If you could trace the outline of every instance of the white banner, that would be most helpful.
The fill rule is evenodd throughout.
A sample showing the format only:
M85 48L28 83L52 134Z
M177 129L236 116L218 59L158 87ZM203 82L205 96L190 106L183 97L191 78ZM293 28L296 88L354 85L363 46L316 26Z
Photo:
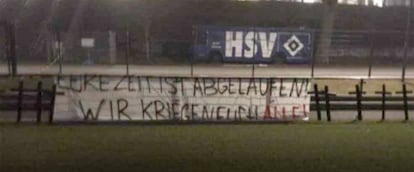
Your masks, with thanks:
M58 90L64 92L64 96L57 96L56 107L56 120L88 120L111 121L126 121L130 120L137 121L159 120L198 121L275 121L298 120L307 120L310 110L310 98L308 92L310 84L308 79L244 78L187 78L124 76L123 77L91 76L80 76L62 77L58 78Z

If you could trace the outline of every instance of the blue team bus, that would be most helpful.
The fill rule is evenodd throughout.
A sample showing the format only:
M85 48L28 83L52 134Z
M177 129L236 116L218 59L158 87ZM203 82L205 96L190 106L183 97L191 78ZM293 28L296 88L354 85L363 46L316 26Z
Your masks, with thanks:
M298 29L273 28L255 27L232 27L210 26L198 26L193 28L193 32L194 42L192 48L193 61L215 62L232 63L267 64L278 63L294 63L303 64L308 63L311 61L313 54L313 34L312 30Z

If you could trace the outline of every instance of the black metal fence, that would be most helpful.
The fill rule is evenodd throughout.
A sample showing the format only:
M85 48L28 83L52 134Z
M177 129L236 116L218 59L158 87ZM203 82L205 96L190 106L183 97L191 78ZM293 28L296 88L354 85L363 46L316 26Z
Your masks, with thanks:
M330 122L332 119L332 112L336 112L340 111L345 112L357 112L356 120L361 122L364 118L364 112L376 112L381 113L381 121L385 121L387 118L387 111L400 111L404 112L404 121L410 121L409 111L414 109L414 98L413 91L407 89L407 85L403 83L400 90L391 92L384 83L381 88L383 89L375 90L375 94L368 95L364 89L364 81L361 79L359 84L355 85L355 90L342 95L336 94L330 90L329 86L325 85L322 89L318 84L314 84L312 91L308 93L311 98L311 102L310 106L311 110L316 113L316 118L313 120L322 121L323 117L323 114L326 114L326 120ZM48 122L53 123L54 117L55 97L59 94L55 84L50 88L44 88L42 81L38 81L36 89L24 88L24 80L19 81L18 88L9 89L9 91L0 92L0 112L16 112L16 120L18 123L22 121L22 112L27 111L36 113L36 123L42 123L42 113L48 113Z
M322 112L325 111L327 121L331 121L331 111L357 111L357 115L356 120L361 121L363 120L363 111L382 111L381 119L382 121L386 120L386 111L396 110L400 111L404 111L404 120L407 121L409 120L409 110L414 110L414 96L409 96L407 95L414 92L411 90L407 90L406 84L402 85L401 91L397 91L393 93L388 91L385 84L382 85L382 89L374 92L377 95L370 95L365 96L366 92L363 91L363 84L355 85L355 91L349 92L348 95L337 95L329 91L329 87L325 86L321 90L317 84L315 84L313 90L310 94L312 94L311 101L311 110L316 111L317 115L317 120L320 121L322 120Z
M130 64L164 64L171 63L186 64L190 63L189 50L193 42L192 27L199 25L226 26L301 28L324 30L320 27L324 22L324 6L319 3L313 5L285 2L267 2L201 1L165 1L154 2L128 1L122 2L100 1L85 3L83 8L77 7L75 2L54 2L49 6L41 5L28 9L22 7L12 13L0 15L1 19L13 21L12 17L8 18L9 15L15 17L19 22L16 26L17 40L18 46L26 51L19 51L19 57L22 63L52 63L56 54L56 41L64 44L62 50L64 63L71 64L81 64L85 62L89 53L96 64L125 64L126 49L130 46ZM336 10L332 31L331 59L329 63L337 63L342 64L361 58L358 64L362 62L369 63L370 45L374 48L373 54L377 63L390 64L391 59L398 62L402 60L406 26L408 20L405 7L387 7L383 8L339 5ZM110 31L116 37L118 45L116 59L111 58L109 44ZM96 42L95 48L84 48L80 46L80 38L94 38ZM131 45L126 46L127 34L131 37ZM12 14L19 11L30 14L22 15ZM40 13L49 8L51 13ZM221 15L222 11L226 11L226 15ZM28 15L33 13L38 15Z
M42 81L38 81L36 89L30 89L24 88L24 82L25 81L21 80L18 85L18 89L11 89L8 91L0 92L0 115L2 114L1 112L16 112L16 122L19 123L22 121L22 113L25 111L32 112L36 112L36 122L41 124L42 120L42 113L44 112L48 113L48 122L53 124L55 102L56 92L56 85L53 85L51 89L44 88Z
M325 5L318 3L312 5L286 2L246 2L224 1L162 1L158 2L124 1L126 2L98 1L86 3L64 2L54 1L50 4L23 6L9 12L3 10L4 14L0 14L0 19L15 23L15 35L7 31L3 33L9 36L4 41L0 37L0 44L6 42L6 56L11 74L16 74L20 65L59 66L60 74L66 66L75 65L86 68L90 65L123 65L126 69L130 65L156 65L201 66L205 66L206 62L195 61L191 57L191 48L194 44L193 28L200 25L215 26L267 27L282 28L300 28L311 29L315 31L314 54L313 67L317 69L319 65L356 66L365 66L370 77L372 66L390 66L405 69L407 64L414 65L414 49L411 43L414 39L414 31L411 27L411 9L406 7L385 7L392 4L383 4L383 8L371 6L358 6L338 5L331 8L337 12L332 13L332 21L325 21ZM82 47L81 42L86 38L95 40L92 47ZM6 66L6 61L2 59L3 46L0 45L0 66ZM223 62L217 60L208 62L208 65L220 66ZM333 25L328 30L321 27L327 22ZM320 40L328 40L326 47L320 45ZM278 68L280 64L269 64L269 67ZM325 50L329 53L316 53L319 50ZM15 43L10 43L14 35L16 38ZM256 66L251 65L252 74ZM304 68L310 68L311 64L307 64ZM329 58L325 59L325 54L329 54ZM324 58L320 58L318 54L322 54ZM20 10L23 15L17 15ZM401 75L404 80L405 73ZM325 39L322 35L328 35ZM223 10L227 13L222 15Z

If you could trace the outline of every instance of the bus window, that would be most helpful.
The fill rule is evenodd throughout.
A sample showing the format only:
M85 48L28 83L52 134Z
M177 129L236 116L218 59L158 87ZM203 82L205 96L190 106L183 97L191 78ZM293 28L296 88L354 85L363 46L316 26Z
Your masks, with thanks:
M203 35L203 44L208 45L208 34L209 34L207 30Z
M207 44L208 32L203 30L203 29L194 28L193 30L194 44L201 45L205 45Z

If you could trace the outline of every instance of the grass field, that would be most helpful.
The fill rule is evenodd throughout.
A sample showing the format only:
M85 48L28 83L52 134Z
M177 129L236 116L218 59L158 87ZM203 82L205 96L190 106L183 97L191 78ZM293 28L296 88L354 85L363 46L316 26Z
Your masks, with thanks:
M179 172L210 171L264 172L269 171L398 171L412 171L414 167L414 125L409 123L359 123L357 124L290 124L240 125L147 125L82 125L48 126L14 125L4 124L0 125L0 171L4 172L15 171L115 171L175 171Z

